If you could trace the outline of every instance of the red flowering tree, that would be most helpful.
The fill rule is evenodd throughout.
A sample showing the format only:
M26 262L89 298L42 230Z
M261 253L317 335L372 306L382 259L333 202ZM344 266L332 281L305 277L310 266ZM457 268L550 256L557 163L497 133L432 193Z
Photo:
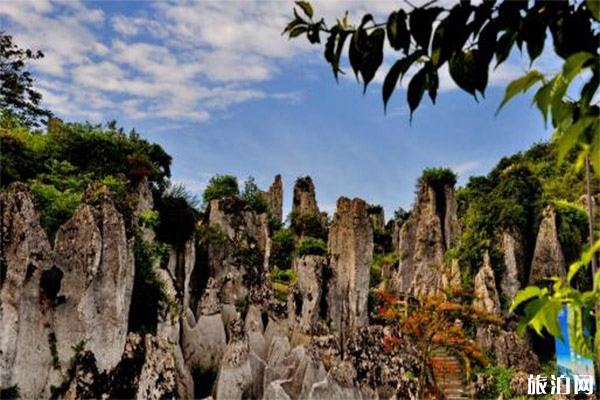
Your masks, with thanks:
M498 318L485 312L482 308L472 305L472 299L465 291L454 290L438 295L426 296L411 302L403 302L388 293L378 292L380 303L377 313L378 317L394 327L390 332L399 332L385 337L384 349L389 349L405 340L410 341L416 348L421 366L418 378L422 397L424 393L423 389L427 386L435 390L437 386L434 376L435 368L444 368L453 366L440 366L431 362L434 355L440 351L447 351L455 355L462 361L467 374L470 370L470 361L475 360L484 364L488 360L470 336L465 326L477 326L495 324L500 322Z

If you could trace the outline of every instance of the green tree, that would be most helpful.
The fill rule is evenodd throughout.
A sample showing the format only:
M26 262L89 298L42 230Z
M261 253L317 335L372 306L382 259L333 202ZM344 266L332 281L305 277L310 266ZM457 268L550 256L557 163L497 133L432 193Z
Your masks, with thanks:
M40 107L41 94L33 88L34 81L32 75L26 68L28 62L45 57L41 51L36 51L21 48L14 43L12 36L1 30L0 32L0 112L15 115L24 125L38 125L39 118L48 117L52 114L47 110Z
M468 0L460 2L450 9L439 7L434 0L421 6L393 11L385 21L375 21L372 14L365 14L359 24L351 24L347 14L331 26L321 18L315 18L313 8L309 2L297 1L293 20L283 29L290 39L305 35L311 44L321 43L320 34L326 35L324 58L331 66L335 79L342 72L342 54L348 42L348 60L353 71L366 89L383 63L386 37L391 51L400 56L385 76L382 89L384 108L411 66L417 69L407 86L407 100L412 116L426 92L435 104L439 85L439 69L447 63L450 75L459 88L475 97L483 96L488 85L489 70L495 57L495 67L506 61L513 48L525 49L531 64L543 53L548 31L550 32L554 53L564 61L561 69L555 76L546 76L534 69L509 84L499 110L513 97L538 85L533 100L545 120L551 120L559 150L559 162L574 148L578 153L576 167L586 169L589 241L592 249L598 247L598 242L593 244L594 234L591 189L591 168L600 178L600 106L593 100L600 84L600 33L597 28L600 21L600 2L596 0L528 1L490 0L474 5ZM595 288L585 295L556 278L554 291L538 292L535 287L527 288L516 303L537 297L531 304L526 321L538 330L544 327L555 336L561 335L556 329L558 313L564 304L570 304L576 312L591 301L598 315L598 283L597 254L587 253L576 267L571 267L570 275L590 263ZM571 87L577 76L584 82L579 89Z
M203 201L205 206L208 206L211 200L220 199L227 197L235 197L239 195L239 188L237 178L231 175L214 175L210 180L203 194Z

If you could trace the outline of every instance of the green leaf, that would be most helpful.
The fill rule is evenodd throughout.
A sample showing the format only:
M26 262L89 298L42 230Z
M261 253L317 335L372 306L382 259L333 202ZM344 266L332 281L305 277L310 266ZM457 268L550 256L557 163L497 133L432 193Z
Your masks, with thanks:
M400 9L399 11L395 11L390 14L387 24L387 36L391 47L395 50L403 50L407 55L410 45L410 35L406 23L406 14L404 10Z
M564 158L569 151L578 143L578 140L587 129L597 120L593 117L586 116L581 118L574 123L559 137L558 144L558 160L559 164L563 162Z
M517 292L513 301L509 309L509 313L511 313L521 304L533 298L536 298L545 295L547 291L536 286L529 286L524 289Z
M349 61L357 79L358 79L358 75L362 66L363 60L362 46L366 36L366 32L362 29L358 29L352 36L349 51Z
M388 102L394 90L397 86L398 82L402 80L402 78L414 62L424 55L424 51L420 50L417 50L410 55L396 61L389 71L384 80L382 92L384 104L384 111L386 110Z
M326 42L324 52L324 57L328 63L332 63L334 58L335 46L336 40L339 32L339 28L340 27L336 26L331 29L331 30L330 34ZM335 72L335 67L334 69L334 74Z
M410 13L409 22L410 30L418 46L425 50L428 50L432 31L433 23L438 15L443 11L443 8L437 7L433 7L431 8L419 8L415 9Z
M496 113L497 114L509 100L519 93L525 93L529 89L535 84L540 81L544 81L544 75L536 70L532 70L523 76L512 81L506 88L504 97Z
M465 52L461 52L455 53L449 61L449 71L451 76L454 81L460 88L473 95L475 95L476 85L477 87L476 78L476 62L472 51L467 51Z
M498 40L496 50L496 68L507 59L514 44L517 34L511 31L506 31Z
M555 78L547 83L541 86L533 97L533 101L536 105L542 114L544 119L545 125L547 122L548 113L550 105L550 101L552 90L555 84Z
M527 44L527 49L531 63L542 53L546 37L546 24L542 15L538 11L536 8L528 13L524 20L523 35L524 39Z
M313 17L313 9L310 3L311 2L303 1L296 1L296 3L310 19L311 18Z
M597 57L590 53L586 52L579 52L568 57L563 66L562 74L568 84L581 72L585 64Z
M430 61L426 65L427 70L426 77L426 81L425 86L431 99L433 104L435 104L437 95L437 91L439 87L439 78L437 73L437 69L434 68Z
M596 21L600 21L600 1L596 0L586 0L586 4L592 15Z
M562 304L560 300L552 298L545 305L538 313L536 317L551 335L562 340L563 340L562 332L558 321L558 317L562 310Z
M577 273L585 264L579 261L576 262L571 264L567 276L567 282L569 282L570 283Z
M365 48L363 62L360 69L364 84L364 88L363 93L365 93L368 85L374 77L376 72L383 62L383 49L385 38L385 32L383 28L379 28L374 30L371 34L367 36L365 43Z
M296 26L289 31L289 39L294 38L308 31L308 26L304 25L300 25L302 26Z
M410 119L412 120L412 116L414 112L418 107L420 103L425 90L425 80L426 68L424 67L416 73L409 83L407 93L407 98L409 106L411 113Z

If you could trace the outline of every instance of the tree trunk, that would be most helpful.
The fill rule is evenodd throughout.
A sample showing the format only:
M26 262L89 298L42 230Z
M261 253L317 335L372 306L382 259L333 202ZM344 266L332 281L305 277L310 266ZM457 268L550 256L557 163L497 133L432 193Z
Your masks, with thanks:
M586 194L588 210L588 218L589 242L591 248L594 243L594 218L593 199L591 191L591 178L590 163L589 156L586 156L585 160L586 176ZM591 266L592 270L592 280L598 271L597 260L595 254L592 258Z

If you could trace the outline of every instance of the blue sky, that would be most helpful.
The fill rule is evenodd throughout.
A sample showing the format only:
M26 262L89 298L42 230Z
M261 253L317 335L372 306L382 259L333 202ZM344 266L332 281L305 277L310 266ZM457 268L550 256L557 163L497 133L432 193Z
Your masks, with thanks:
M192 2L110 1L87 2L38 0L13 2L0 0L0 24L13 34L18 44L44 50L47 57L35 65L37 84L43 93L46 105L66 120L117 121L127 129L134 127L143 136L162 145L174 157L173 178L199 194L212 174L233 174L243 179L251 175L266 189L277 172L283 174L286 212L290 209L293 180L308 173L314 179L320 208L331 213L339 196L358 197L385 207L388 217L398 205L408 209L414 199L415 182L424 167L449 166L459 173L461 184L472 174L485 174L502 156L514 153L550 136L528 96L517 97L496 118L494 114L508 82L524 73L528 64L514 53L508 63L493 73L485 101L477 102L453 86L446 71L441 77L441 92L435 107L425 97L410 126L404 90L395 92L385 117L381 97L381 73L364 96L351 71L336 84L322 56L322 47L310 47L305 40L288 41L280 35L294 3L290 1L249 1L236 0ZM316 1L315 12L331 20L349 10L352 17L369 10L381 19L402 1L337 1ZM548 73L559 65L546 53L536 64Z

